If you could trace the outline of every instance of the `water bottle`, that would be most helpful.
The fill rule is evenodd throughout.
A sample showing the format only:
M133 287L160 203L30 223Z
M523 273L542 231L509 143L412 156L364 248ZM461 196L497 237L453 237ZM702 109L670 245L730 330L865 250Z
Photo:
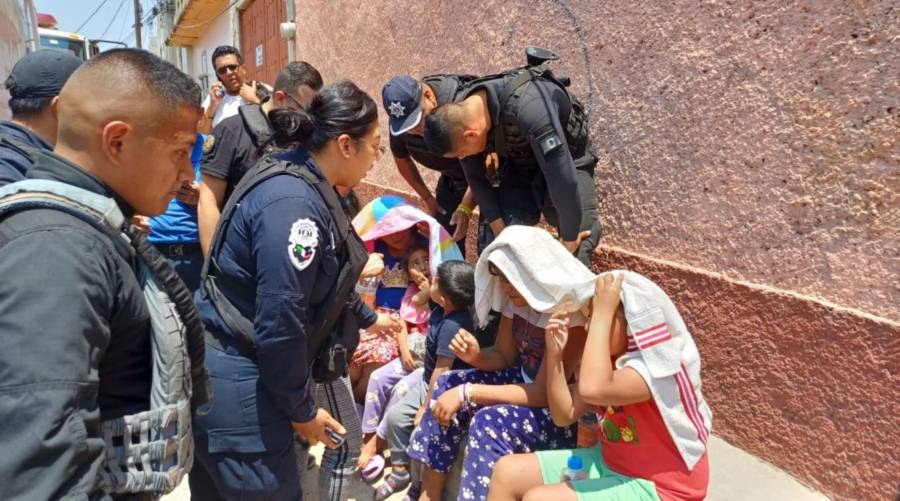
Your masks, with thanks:
M362 277L359 281L355 289L363 302L371 308L374 309L377 289L380 282L380 277Z
M561 482L572 482L587 479L587 474L584 470L583 465L582 458L578 456L573 455L568 458L567 466L563 471Z

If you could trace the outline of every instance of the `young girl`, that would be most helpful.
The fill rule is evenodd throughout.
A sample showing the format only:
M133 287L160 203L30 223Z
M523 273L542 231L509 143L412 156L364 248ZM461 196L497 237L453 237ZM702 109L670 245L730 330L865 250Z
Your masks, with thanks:
M498 463L493 475L489 500L568 500L702 500L706 494L709 476L706 442L710 432L711 413L701 394L699 353L680 316L671 301L657 285L640 275L630 272L615 272L600 276L596 282L592 316L577 384L569 387L564 376L561 353L567 342L567 322L562 314L549 323L547 333L549 374L547 380L551 411L555 422L562 425L574 422L587 411L602 413L600 443L597 447L508 456ZM581 459L587 479L562 483L560 474L572 455Z
M404 330L399 337L399 357L372 372L368 382L362 417L362 425L364 436L364 443L359 461L359 467L365 480L371 482L377 480L385 464L384 459L380 454L384 447L385 434L379 423L383 420L384 410L407 390L410 384L409 375L422 366L425 349L425 335L429 311L428 303L430 296L430 272L428 250L424 247L419 246L411 249L405 262L405 267L410 277L410 283L401 302L399 315L404 324Z
M435 304L428 322L424 371L418 374L418 379L410 384L409 391L391 404L379 428L380 433L382 426L391 452L391 473L376 492L376 501L382 500L403 489L411 482L410 464L406 451L411 433L422 417L439 378L445 371L468 368L469 366L457 358L450 347L451 342L460 329L473 330L471 311L475 295L474 272L473 266L463 261L449 261L441 264L430 288L430 295ZM411 499L417 499L420 487L417 482L406 495Z
M583 341L586 317L576 311L591 298L589 293L578 295L577 291L594 280L594 275L576 259L560 259L559 255L570 254L543 229L510 225L483 253L476 267L476 314L480 323L484 323L492 309L502 314L495 346L482 350L474 336L464 329L451 341L451 349L459 358L473 366L476 370L452 371L438 379L430 405L412 436L407 452L410 458L424 463L422 500L440 500L446 476L458 453L463 435L469 431L460 489L460 499L484 499L487 495L491 472L497 460L504 455L544 448L562 448L575 446L575 426L558 427L552 422L547 406L546 386L547 368L543 363L544 333L552 311L562 306L574 310L571 328L573 340L566 348L567 373L572 374L581 349L578 337Z

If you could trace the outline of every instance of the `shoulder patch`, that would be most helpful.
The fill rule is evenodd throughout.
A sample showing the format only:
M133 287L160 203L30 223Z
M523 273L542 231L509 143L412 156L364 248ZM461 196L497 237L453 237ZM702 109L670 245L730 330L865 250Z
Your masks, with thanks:
M214 146L215 142L215 138L213 134L210 134L205 137L203 145L203 153L207 153L211 152Z
M293 266L300 271L305 270L313 261L319 242L319 231L314 221L308 218L302 218L294 222L290 229L288 251L289 257Z
M559 148L563 144L558 135L552 130L538 138L542 154L545 156Z

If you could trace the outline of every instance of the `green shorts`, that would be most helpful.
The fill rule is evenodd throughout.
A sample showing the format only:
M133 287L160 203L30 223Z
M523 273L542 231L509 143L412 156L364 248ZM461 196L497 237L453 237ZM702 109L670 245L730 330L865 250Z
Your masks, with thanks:
M660 501L654 483L647 480L631 478L612 471L605 463L602 458L601 445L593 448L542 451L536 452L545 484L560 483L563 471L567 466L568 458L573 455L581 457L583 464L588 476L586 480L574 481L571 486L580 501L608 500L623 501Z

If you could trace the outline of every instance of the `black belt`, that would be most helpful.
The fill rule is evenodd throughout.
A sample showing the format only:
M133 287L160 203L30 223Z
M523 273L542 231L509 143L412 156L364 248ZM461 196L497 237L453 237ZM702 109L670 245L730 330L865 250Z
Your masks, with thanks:
M158 244L154 244L164 255L171 257L182 257L188 254L194 254L202 252L199 243L168 244L164 243L160 243Z

